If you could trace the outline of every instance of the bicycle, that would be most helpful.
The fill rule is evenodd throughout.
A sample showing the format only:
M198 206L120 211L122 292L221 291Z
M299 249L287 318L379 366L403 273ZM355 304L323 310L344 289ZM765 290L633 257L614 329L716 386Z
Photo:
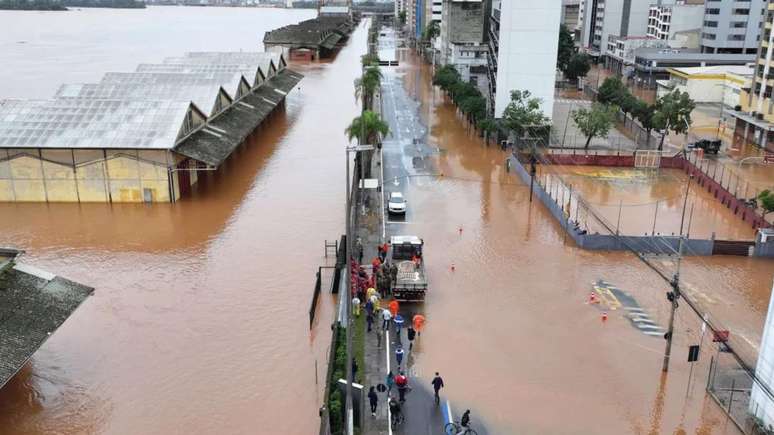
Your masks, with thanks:
M456 422L450 422L445 425L444 429L444 433L448 435L478 435L476 431L469 427L464 427L460 424Z

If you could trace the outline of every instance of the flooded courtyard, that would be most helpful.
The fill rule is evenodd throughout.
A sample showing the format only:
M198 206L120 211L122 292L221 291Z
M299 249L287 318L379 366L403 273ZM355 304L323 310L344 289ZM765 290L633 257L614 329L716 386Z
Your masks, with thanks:
M366 52L366 27L362 24L333 62L289 66L306 76L288 98L285 112L276 114L217 174L204 178L192 196L174 205L84 204L0 204L0 217L5 224L0 243L27 249L26 261L97 288L94 296L56 333L0 395L0 432L9 434L78 433L311 433L316 431L334 301L326 297L310 334L307 312L317 266L324 264L323 241L337 238L344 230L344 128L359 112L351 85L360 72L360 55ZM425 303L428 326L414 347L418 382L429 382L433 371L441 371L447 384L444 392L457 408L472 408L475 421L486 422L492 433L551 434L691 433L734 434L738 431L703 390L712 347L706 347L693 371L690 389L686 347L699 341L700 321L687 307L678 310L674 359L668 376L661 374L664 341L635 329L620 310L609 310L609 321L601 322L602 307L586 303L593 283L601 279L619 286L661 326L667 323L666 284L631 254L581 251L564 238L563 231L539 202L529 203L529 189L504 168L505 153L476 137L440 91L429 86L430 68L401 48L399 68L385 68L384 74L421 102L417 116L430 126L432 174L402 180L412 210L411 219L390 226L390 232L423 236L431 290ZM758 344L768 302L774 262L748 258L711 257L685 260L683 271L690 294L754 347ZM678 188L623 186L623 196L633 203L663 200L664 232L671 231L666 223L681 206ZM616 202L616 180L606 190L583 171L572 175L603 203ZM725 219L707 206L698 217L701 198L696 192L695 231L707 231ZM672 270L672 260L658 259L664 270Z

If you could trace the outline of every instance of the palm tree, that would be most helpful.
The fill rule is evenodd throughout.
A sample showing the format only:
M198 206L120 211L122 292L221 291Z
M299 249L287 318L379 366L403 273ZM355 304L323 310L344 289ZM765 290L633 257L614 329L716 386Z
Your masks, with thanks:
M366 144L373 144L380 148L381 146L381 138L389 134L389 125L384 121L374 112L366 110L358 117L354 118L349 126L345 129L345 133L350 141L356 138L361 145ZM364 153L366 159L360 160L363 162L365 177L370 177L371 162L373 150Z
M374 95L379 88L381 83L382 75L381 71L378 66L370 66L365 69L363 76L355 80L355 94L356 98L362 98L363 110L368 110L372 109L373 99Z

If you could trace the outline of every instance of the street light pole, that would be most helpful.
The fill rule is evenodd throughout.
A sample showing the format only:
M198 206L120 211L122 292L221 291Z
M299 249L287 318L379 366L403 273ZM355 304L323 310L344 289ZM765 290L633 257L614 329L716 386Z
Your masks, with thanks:
M694 175L689 173L685 194L681 217L677 265L677 269L670 284L673 290L667 293L667 299L671 302L671 306L668 329L665 335L666 345L662 368L662 372L667 372L669 368L674 327L674 319L676 310L678 307L678 300L680 297L680 291L679 282L681 262L683 254L683 247L684 243L683 230L684 226L687 202L689 194L691 181ZM684 156L687 154L683 151Z
M346 195L345 202L346 206L345 227L346 240L345 244L346 276L346 293L345 297L346 327L346 390L345 408L347 421L347 434L351 435L354 434L354 427L353 404L351 386L353 379L352 366L351 362L352 356L352 344L351 317L352 309L351 305L352 285L351 254L351 216L350 177L350 161L349 163L350 148L347 148L345 153L346 159Z

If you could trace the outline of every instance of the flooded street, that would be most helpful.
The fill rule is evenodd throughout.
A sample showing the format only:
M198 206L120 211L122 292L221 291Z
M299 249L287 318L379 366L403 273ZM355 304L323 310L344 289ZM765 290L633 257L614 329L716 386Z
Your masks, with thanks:
M430 92L428 66L418 66L416 58L403 51L397 75L403 79L406 92L423 100L417 114L432 121L429 148L439 147L430 172L444 176L414 176L400 186L407 194L411 210L406 222L391 225L388 230L423 236L431 286L424 308L429 320L415 353L417 374L427 383L436 369L444 375L446 393L457 410L468 408L495 433L555 434L686 433L738 433L704 391L709 361L715 347L706 345L693 373L691 390L686 400L688 381L687 345L699 343L699 320L687 307L678 310L676 336L670 373L662 379L663 338L644 335L625 318L623 310L611 311L608 322L601 322L601 308L586 304L592 282L602 279L621 288L661 326L667 325L668 309L664 294L668 286L631 254L591 252L576 249L540 203L528 203L529 189L504 170L505 153L468 133L463 120L438 89ZM687 291L737 332L743 331L752 344L759 341L774 269L772 262L740 258L715 258L689 259L683 269ZM661 268L674 271L673 261L664 258ZM572 416L556 418L569 409Z
M311 335L307 315L317 266L324 264L323 241L336 239L344 230L344 129L358 112L352 82L360 73L360 56L366 52L366 26L362 23L333 62L289 66L306 76L287 98L286 110L275 115L215 175L202 179L194 194L173 205L87 204L0 204L0 244L27 249L24 261L95 287L96 292L41 349L23 371L0 392L0 430L1 434L94 433L127 434L213 433L236 434L272 433L305 434L317 432L333 302L326 294ZM433 372L441 371L447 387L442 391L458 409L473 409L473 419L498 434L653 434L666 433L737 434L737 430L704 391L712 346L706 346L694 368L689 398L687 346L699 342L700 326L697 316L684 306L678 310L671 372L663 378L661 368L664 340L641 333L617 309L603 324L600 307L586 304L592 283L601 279L619 286L663 327L668 319L667 285L631 254L582 251L574 247L540 202L528 203L529 189L504 168L505 153L472 135L443 94L429 85L429 70L406 50L399 50L400 67L383 69L387 79L421 101L417 115L430 125L428 165L406 171L412 176L397 181L408 197L410 212L405 222L389 223L388 232L423 236L430 286L426 303L427 326L415 345L416 382L429 383ZM687 259L683 271L689 294L755 347L759 341L774 272L774 261L714 257ZM201 47L195 46L153 51L150 61ZM253 45L262 32L251 28ZM669 270L674 263L664 258L662 267ZM413 160L407 157L400 164L411 168ZM237 49L224 45L207 49Z

